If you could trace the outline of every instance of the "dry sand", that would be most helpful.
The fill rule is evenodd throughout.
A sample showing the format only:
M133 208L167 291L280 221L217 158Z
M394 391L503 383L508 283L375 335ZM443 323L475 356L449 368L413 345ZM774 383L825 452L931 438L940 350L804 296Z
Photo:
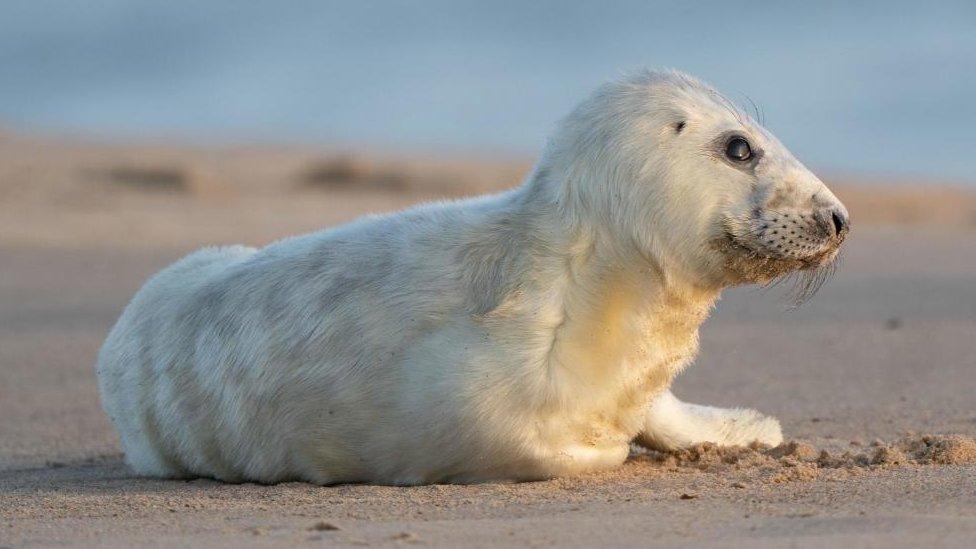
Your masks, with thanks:
M200 244L241 242L256 244L429 198L492 190L515 184L529 163L486 158L443 160L379 154L365 156L252 146L221 149L183 149L157 146L117 147L0 137L0 546L100 545L239 546L350 544L499 546L512 544L586 546L678 545L835 546L840 544L971 546L976 538L976 306L976 199L966 192L935 186L888 188L833 184L852 211L855 228L836 277L809 303L791 311L778 290L730 290L702 331L702 356L677 383L676 392L684 399L711 404L752 406L780 417L790 443L778 448L727 449L704 446L674 455L637 451L619 470L537 483L415 487L222 484L210 480L164 481L134 478L121 463L117 440L99 407L92 365L99 344L124 304L148 275Z

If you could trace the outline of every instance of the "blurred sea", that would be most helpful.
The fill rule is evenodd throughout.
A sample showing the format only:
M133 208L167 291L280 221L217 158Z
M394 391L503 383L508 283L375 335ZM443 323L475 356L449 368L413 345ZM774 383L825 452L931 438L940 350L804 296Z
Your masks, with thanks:
M554 122L598 83L639 67L676 67L710 81L740 104L758 103L770 128L810 166L835 173L888 178L919 176L976 182L976 2L796 2L424 1L288 1L6 0L0 11L0 127L90 135L106 139L164 137L188 140L258 139L431 150L536 153Z

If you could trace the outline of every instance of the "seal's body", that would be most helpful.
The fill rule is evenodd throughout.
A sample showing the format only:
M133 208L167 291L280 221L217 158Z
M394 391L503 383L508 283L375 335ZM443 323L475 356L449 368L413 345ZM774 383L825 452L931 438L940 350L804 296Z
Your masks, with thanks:
M283 241L260 250L238 247L205 249L187 257L153 277L130 303L100 351L98 373L105 409L118 427L128 463L140 474L171 477L208 476L230 481L366 482L396 484L545 478L618 465L626 458L631 440L666 450L706 441L724 444L779 443L779 423L750 410L727 410L684 404L667 391L672 379L697 353L698 329L724 286L768 280L799 269L816 269L832 260L847 230L847 214L835 197L776 140L710 88L680 73L646 73L602 88L564 120L534 172L521 187L499 195L421 207Z

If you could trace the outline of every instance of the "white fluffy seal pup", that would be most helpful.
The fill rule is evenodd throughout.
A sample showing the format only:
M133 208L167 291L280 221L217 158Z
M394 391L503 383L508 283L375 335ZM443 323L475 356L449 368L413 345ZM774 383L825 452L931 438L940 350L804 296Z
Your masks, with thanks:
M678 72L648 72L603 86L559 124L535 170L520 187L498 195L424 206L278 242L263 249L229 247L200 250L155 275L134 297L105 341L96 365L105 409L119 430L127 462L139 474L164 477L208 476L228 481L413 484L541 479L620 465L633 441L658 449L675 449L706 441L728 445L781 442L779 422L751 410L714 408L683 403L668 390L672 380L696 356L699 328L723 289L731 285L766 282L801 269L812 273L831 262L848 231L848 214L839 200L774 137L709 86Z

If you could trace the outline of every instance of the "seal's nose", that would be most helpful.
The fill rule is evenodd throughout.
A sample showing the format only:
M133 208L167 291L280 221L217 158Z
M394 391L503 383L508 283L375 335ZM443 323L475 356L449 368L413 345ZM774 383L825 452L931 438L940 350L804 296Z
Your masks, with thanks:
M835 237L843 234L849 230L849 218L846 213L838 209L833 209L831 213L831 218Z
M845 235L849 230L849 218L847 213L843 207L829 206L817 211L813 216L818 227L827 238L837 238Z

